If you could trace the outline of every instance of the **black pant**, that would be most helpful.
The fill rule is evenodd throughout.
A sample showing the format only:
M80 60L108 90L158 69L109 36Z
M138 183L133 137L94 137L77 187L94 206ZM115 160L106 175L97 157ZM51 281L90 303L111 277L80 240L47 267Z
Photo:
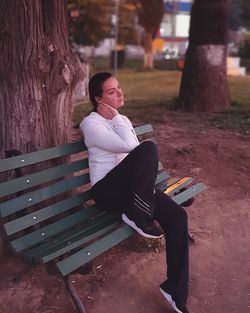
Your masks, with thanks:
M188 238L187 215L186 211L160 190L154 190L158 167L158 162L157 147L153 142L145 141L138 146L122 161L103 178L92 187L94 197L97 204L107 211L118 211L123 212L128 210L135 210L140 215L149 215L154 219L158 221L166 234L167 268L167 280L160 286L166 291L172 295L176 301L186 302L188 293Z

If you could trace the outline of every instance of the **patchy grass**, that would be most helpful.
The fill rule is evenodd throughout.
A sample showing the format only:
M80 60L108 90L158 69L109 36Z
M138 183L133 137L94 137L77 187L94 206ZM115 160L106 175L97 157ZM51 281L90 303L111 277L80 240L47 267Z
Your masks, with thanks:
M119 70L118 74L118 78L124 91L126 101L126 105L121 109L121 113L133 118L142 122L154 123L167 121L167 117L174 108L175 101L178 95L181 76L181 72L175 71L159 71L155 70L149 71L138 71L126 69L127 70ZM199 119L202 119L202 124L206 120L206 125L236 131L247 134L250 134L250 76L245 77L229 77L229 85L231 93L231 99L232 103L231 108L228 112L215 114L205 114L199 115ZM78 124L85 115L92 109L87 98L79 105L75 106L73 117L74 124ZM188 113L182 113L186 115Z
M241 133L250 134L250 76L242 77L234 77L232 76L228 78L231 95L231 107L228 112L222 113L212 114L209 118L209 124L212 126L223 129L228 129L236 131Z

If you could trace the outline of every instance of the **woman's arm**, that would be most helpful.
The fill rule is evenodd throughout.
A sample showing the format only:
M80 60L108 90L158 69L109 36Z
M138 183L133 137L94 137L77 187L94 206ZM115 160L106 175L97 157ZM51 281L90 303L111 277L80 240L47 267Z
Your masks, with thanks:
M134 149L139 143L133 128L129 120L118 113L111 121L113 128L112 130L105 122L98 119L90 119L92 120L85 119L83 123L80 126L84 134L85 142L88 148L91 147L97 147L101 149L115 153L127 153Z

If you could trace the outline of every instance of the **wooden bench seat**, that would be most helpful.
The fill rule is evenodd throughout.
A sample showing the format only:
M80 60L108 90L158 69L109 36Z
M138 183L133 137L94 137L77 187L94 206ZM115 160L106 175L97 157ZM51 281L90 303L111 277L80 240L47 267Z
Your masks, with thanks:
M80 141L22 155L0 160L0 173L6 176L6 180L0 183L0 215L5 234L5 238L13 252L22 256L25 260L36 263L56 262L57 267L62 275L66 276L123 240L132 235L133 231L130 227L122 222L120 214L111 214L103 211L95 205L91 195L88 167L88 159L84 142ZM176 195L183 187L191 186L192 178L185 178L179 179L171 178L159 161L159 171L155 187L163 190L173 198L176 202L180 204L193 197L205 189L204 184L199 183ZM153 130L151 125L144 125L135 129L139 139L152 139ZM41 165L52 160L53 164L49 168L41 170ZM31 174L29 169L32 165ZM19 176L21 171L23 176ZM33 168L35 164L37 169Z

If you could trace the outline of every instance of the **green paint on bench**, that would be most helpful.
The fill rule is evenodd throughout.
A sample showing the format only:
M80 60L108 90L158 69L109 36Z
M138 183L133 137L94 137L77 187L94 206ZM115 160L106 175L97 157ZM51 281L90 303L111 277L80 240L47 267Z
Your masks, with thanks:
M151 124L144 124L146 125L139 126L135 128L136 135L138 136L145 135L149 133L149 134L153 132L153 128Z
M29 175L24 176L11 181L7 181L6 183L1 184L0 197L8 195L14 192L16 193L20 191L25 190L29 187L30 188L50 181L70 174L74 172L80 171L80 170L88 168L88 159L82 159L84 160L79 160L71 163L65 164L60 165L52 168Z
M163 182L164 182L170 177L169 174L164 171L160 173L157 175L156 181L156 185L161 184Z
M3 202L0 206L0 213L2 217L10 215L30 206L60 194L76 188L88 183L89 183L89 174L83 174L85 175L76 176L72 178L68 179L62 181L46 187L36 190L37 191L27 193L21 196L15 198L6 202L4 206ZM35 224L35 219L34 222Z
M10 242L13 249L18 253L31 247L32 247L53 237L54 238L59 234L80 223L86 222L88 220L101 213L101 210L95 205L87 207L89 208L84 208L80 211L60 219L60 220L50 224L50 225L46 226L34 231L31 233L14 240Z
M73 143L60 145L55 147L37 151L10 158L4 159L1 160L0 165L0 173L3 172L15 169L45 161L72 154L86 150L86 147L83 141L79 141Z
M206 188L206 187L203 183L199 183L191 187L179 194L171 198L176 202L176 203L181 204L188 200L189 199L197 195L201 192L205 190Z
M31 226L35 225L43 221L55 216L68 210L77 205L79 201L78 201L77 197L74 197L61 201L42 209L38 210L37 211L16 219L5 224L5 228L7 235L10 235L27 228ZM92 198L92 196L90 192L86 192L82 195L83 201L87 201Z
M80 266L87 263L96 257L109 249L121 241L129 237L133 232L131 228L127 225L122 225L119 229L90 245L67 258L62 261L58 262L57 265L59 269L63 276L67 275L76 269Z
M72 250L94 239L95 239L111 230L112 230L120 224L120 218L117 216L109 216L105 218L102 216L101 218L90 221L85 229L80 228L74 229L74 233L67 236L64 240L60 240L60 244L49 249L45 251L41 251L35 258L37 260L44 262L44 263L54 259L55 258L62 255L67 252Z

